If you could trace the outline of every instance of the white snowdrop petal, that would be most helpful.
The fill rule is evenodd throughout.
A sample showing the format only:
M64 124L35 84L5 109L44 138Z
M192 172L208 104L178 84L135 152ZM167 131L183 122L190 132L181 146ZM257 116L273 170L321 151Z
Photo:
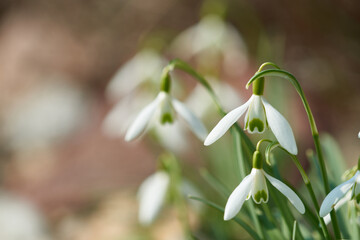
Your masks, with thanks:
M252 171L253 176L254 174L254 178L252 186L251 193L253 199L255 203L259 204L268 202L269 196L268 190L265 178L262 170L253 168Z
M108 97L113 100L117 100L124 95L129 93L135 89L141 84L146 81L153 81L161 76L162 69L166 64L168 62L155 51L150 49L146 49L141 51L123 65L115 74L110 81L107 87L106 92Z
M225 221L229 220L236 216L238 212L239 212L247 197L250 192L251 186L252 186L253 176L252 174L248 174L242 181L235 189L231 194L229 198L225 207L224 218Z
M323 217L330 213L331 211L339 201L339 200L343 198L346 193L350 190L356 180L356 179L359 174L359 172L357 172L352 178L333 189L325 198L320 208L320 212L319 213L320 217Z
M351 191L350 191L344 196L346 197L341 198L337 203L334 208L336 210L338 209L351 199ZM323 218L326 225L330 223L331 222L331 218L330 213L328 214Z
M183 153L187 150L189 146L189 142L187 138L187 128L178 121L175 121L171 124L162 124L156 120L154 130L160 144L167 149L173 152L178 154Z
M268 122L268 124L276 138L280 144L282 146L289 152L294 155L297 155L298 152L294 136L290 125L286 119L273 107L263 98L262 98L266 113L266 117Z
M266 117L264 107L262 101L262 97L257 95L253 95L253 99L250 104L249 107L246 118L246 123L245 127L249 133L263 133L267 127L266 122Z
M203 141L208 133L207 130L203 124L191 111L186 105L174 98L173 97L172 102L173 106L176 112L184 119L191 129L199 139Z
M294 191L285 184L279 180L269 175L263 171L264 174L271 184L283 194L301 214L304 214L305 212L305 207L301 200Z
M139 222L143 225L148 225L153 222L157 215L163 205L169 184L170 178L166 172L160 171L152 175L147 178L141 185L138 192L139 210L138 216L139 218Z
M253 95L248 101L239 107L231 111L223 117L210 133L205 140L204 145L208 146L209 145L210 145L216 141L225 134L226 131L244 114L248 107L253 97Z
M130 141L136 138L142 134L145 130L149 123L152 117L156 111L159 105L163 98L163 95L160 93L151 103L141 110L134 121L131 125L126 134L125 139L126 141Z

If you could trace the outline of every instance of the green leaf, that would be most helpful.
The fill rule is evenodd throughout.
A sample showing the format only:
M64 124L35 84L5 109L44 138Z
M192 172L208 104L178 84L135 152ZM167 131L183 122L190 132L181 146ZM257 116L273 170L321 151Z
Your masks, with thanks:
M261 240L260 236L244 221L237 217L236 217L232 219L237 223L242 227L243 227L246 232L252 237L257 240ZM224 213L224 208L212 202L205 199L200 198L195 196L187 196L191 199L202 202L203 203L223 213Z

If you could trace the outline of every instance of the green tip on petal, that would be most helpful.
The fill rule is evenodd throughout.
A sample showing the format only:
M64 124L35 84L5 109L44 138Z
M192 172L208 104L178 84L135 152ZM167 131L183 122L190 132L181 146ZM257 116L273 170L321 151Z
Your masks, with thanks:
M262 190L258 192L254 195L254 199L256 203L260 203L261 201L261 199L266 203L268 199L268 196L265 190Z
M163 114L161 118L161 124L162 124L171 123L169 124L173 123L173 118L171 114L167 113L165 114Z
M358 163L358 169L356 170L360 170L360 158L359 156Z
M253 155L253 168L260 169L262 169L262 157L260 152L259 151L255 151Z
M251 120L248 125L251 132L252 132L256 129L254 128L257 128L258 132L263 132L264 128L264 124L263 121L259 120L261 119L255 118Z

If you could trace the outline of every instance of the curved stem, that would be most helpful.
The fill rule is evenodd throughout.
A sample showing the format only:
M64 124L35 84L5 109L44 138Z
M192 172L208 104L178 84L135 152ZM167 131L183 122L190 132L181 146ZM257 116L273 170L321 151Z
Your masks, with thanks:
M246 86L247 89L251 83L257 79L263 77L268 76L272 76L284 78L290 81L295 88L299 95L302 101L309 120L311 130L317 154L322 176L325 192L327 195L330 191L330 188L324 160L320 142L319 138L319 134L317 128L313 115L307 100L303 91L299 83L295 77L291 74L283 70L275 69L271 69L269 70L265 70L261 72L256 73L249 81ZM332 223L334 231L336 238L341 238L341 234L335 213L332 210L331 215Z
M267 142L271 143L272 141L268 139L262 139L259 141L258 142L256 146L256 150L259 151L260 147L260 146L263 142Z
M280 67L279 67L274 63L270 62L266 62L264 63L259 67L258 72L261 72L263 69L264 68L268 66L271 66L277 69L280 69Z
M240 133L235 129L237 128L232 128L232 134L233 138L236 157L236 161L238 165L237 167L239 168L241 180L242 179L246 176L246 167L250 167L249 166L245 166L245 163L242 150L241 143L241 138ZM256 214L255 207L253 202L249 202L248 206L250 214L255 226L255 228L261 235L262 238L263 236L263 229L260 224L259 220Z
M208 92L212 98L216 106L219 113L223 116L227 113L222 107L219 100L216 95L214 91L208 82L189 65L185 62L179 59L175 59L170 61L169 65L165 69L165 71L171 71L175 69L180 69L192 76L202 85L203 85ZM246 172L245 171L245 162L242 156L242 152L241 145L242 139L241 139L244 135L246 136L238 125L234 129L235 129L233 134L236 154L237 163L239 167L240 171L240 175L242 178L245 177ZM250 213L255 225L257 232L259 232L262 238L263 233L263 229L260 224L259 220L255 212L255 208L253 203L248 204L250 209ZM252 145L251 141L248 139L247 143Z
M323 218L320 217L319 214L320 207L318 203L312 186L310 180L307 175L301 164L296 156L291 154L277 142L273 142L272 144L268 145L268 146L265 153L266 161L271 161L269 160L270 156L270 152L275 148L278 147L285 151L286 153L290 155L295 164L299 171L302 177L306 187L310 195L312 201L314 205L316 211L316 215L320 223L322 230L323 233L326 239L331 239L325 223L324 222Z
M219 112L223 115L227 114L221 106L220 102L211 86L210 85L206 80L205 78L204 78L194 70L193 71L192 67L185 62L179 59L175 59L171 61L170 61L168 70L170 71L176 68L184 71L194 77L198 82L204 86L209 93L213 100Z
M306 173L298 159L295 155L289 154L294 162L300 173L302 177L308 191L310 195L312 201L316 210L316 214L320 222L321 227L323 231L323 233L326 239L331 239L325 223L323 219L319 215L320 207L318 203L309 178L308 177Z

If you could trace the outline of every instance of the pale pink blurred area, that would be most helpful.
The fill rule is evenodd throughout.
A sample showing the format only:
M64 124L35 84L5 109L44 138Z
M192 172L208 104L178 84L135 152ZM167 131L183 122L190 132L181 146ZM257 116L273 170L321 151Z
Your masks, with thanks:
M160 73L162 64L175 57L182 57L208 78L218 94L227 95L220 99L227 110L241 105L252 93L245 89L246 82L257 70L259 64L265 61L274 61L298 77L313 109L320 130L331 133L339 143L350 166L357 160L359 141L356 137L359 130L360 50L358 28L349 26L358 26L358 15L344 2L344 8L353 19L344 19L332 29L330 25L320 31L317 25L312 26L307 20L307 7L283 21L282 12L265 1L257 1L253 3L227 2L227 17L217 18L215 23L228 31L230 36L215 37L212 41L196 42L196 51L189 53L192 47L175 49L175 38L191 30L190 37L206 16L202 1L159 0L145 1L141 0L77 1L18 0L0 2L0 193L0 225L0 239L11 240L73 239L78 240L103 239L183 239L182 230L174 210L166 206L151 230L138 225L138 204L135 197L137 188L144 179L156 171L158 157L166 148L180 154L180 160L191 169L184 173L196 175L198 168L207 164L202 143L188 133L175 134L178 129L173 130L170 139L162 136L170 132L167 128L154 132L128 144L122 138L126 130L119 122L127 122L136 115L132 106L138 111L157 95L157 79L142 83L129 85L138 87L115 99L107 97L108 85L128 62L144 49L148 48L162 59L155 66ZM279 99L275 104L292 124L303 160L305 150L313 147L307 120L301 102L288 83L283 87L284 80L274 80L273 88ZM175 72L178 83L180 100L185 102L205 123L209 131L220 118L211 102L188 75ZM2 210L8 208L5 216L18 216L8 228L8 235L2 237ZM200 217L190 212L191 229L201 229ZM207 29L202 37L219 33L214 29ZM113 116L108 115L120 104L122 109ZM133 100L145 91L146 98ZM318 34L317 41L311 41L314 31ZM340 27L346 25L344 32L349 34L340 34ZM328 7L336 13L337 4ZM329 36L325 44L318 39ZM111 117L110 127L103 125ZM324 23L330 16L322 14ZM231 45L224 44L231 37ZM15 233L14 228L25 230ZM296 7L288 7L296 12ZM352 52L347 46L353 46Z

